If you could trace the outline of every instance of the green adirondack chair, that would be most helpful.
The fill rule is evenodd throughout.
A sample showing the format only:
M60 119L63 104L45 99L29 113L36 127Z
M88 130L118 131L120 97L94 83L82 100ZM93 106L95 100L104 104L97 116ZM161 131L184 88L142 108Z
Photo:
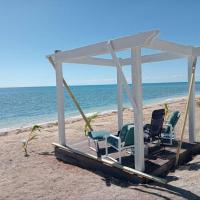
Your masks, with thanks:
M130 149L134 148L134 124L130 123L132 124L127 124L123 126L121 131L119 132L118 136L112 135L112 134L107 137L106 138L106 154L105 156L110 158L111 159L116 161L116 160L109 156L108 151L108 147L110 146L116 150L118 151L119 155L119 163L121 163L121 153L123 150Z
M174 130L177 123L180 117L181 113L179 111L175 111L171 113L167 120L164 124L163 127L161 134L161 142L162 144L171 145L173 144L173 140L175 139L175 134Z

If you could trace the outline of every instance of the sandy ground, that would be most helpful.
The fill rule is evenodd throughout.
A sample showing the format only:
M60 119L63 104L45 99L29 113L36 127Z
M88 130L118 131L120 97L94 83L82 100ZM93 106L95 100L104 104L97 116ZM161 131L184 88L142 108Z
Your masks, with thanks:
M30 130L29 128L13 130L9 132L1 133L0 140L0 200L22 200L39 199L43 200L86 199L101 199L105 200L112 199L119 199L121 200L134 199L200 199L200 155L195 156L192 161L179 168L176 172L168 174L169 185L165 187L153 184L138 185L134 185L126 182L122 182L112 178L101 176L83 169L71 165L65 164L57 160L54 156L54 149L51 144L57 141L57 127L55 123L50 123L43 126L42 131L38 133L37 139L31 142L29 146L29 156L25 158L21 141L26 138ZM84 123L81 119L66 120L66 135L67 142L71 144L81 140L86 139L83 132ZM115 133L117 127L116 112L105 113L94 120L93 126L96 130L105 129ZM169 104L170 110L180 110L184 115L185 98L173 100ZM144 107L144 121L149 123L152 110L163 107L163 103L159 104L151 105ZM196 105L197 138L199 142L199 116L200 106ZM124 112L125 122L130 122L133 118L131 110L127 109ZM176 134L180 136L180 127L182 123L182 118L176 126ZM188 138L187 133L184 138Z

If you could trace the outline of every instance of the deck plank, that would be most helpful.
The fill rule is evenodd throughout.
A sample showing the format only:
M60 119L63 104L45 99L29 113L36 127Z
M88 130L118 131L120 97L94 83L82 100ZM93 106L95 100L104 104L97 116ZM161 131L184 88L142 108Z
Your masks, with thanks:
M55 156L59 159L65 162L72 164L77 165L86 169L98 172L98 173L102 174L106 173L108 175L116 177L125 180L123 179L133 182L142 182L145 180L142 178L124 171L110 167L103 163L100 163L98 159L96 161L88 159L83 156L77 155L73 153L73 149L93 156L96 157L96 152L89 149L87 140L85 140L71 145L70 144L71 152L67 152L60 148L55 146ZM176 145L172 146L167 146L163 147L163 146L150 145L149 150L149 155L145 159L145 173L156 176L162 176L168 173L170 169L174 166L175 162L176 154ZM200 143L191 144L183 141L183 145L180 154L180 164L190 161L193 155L200 152ZM129 154L125 150L122 155L122 165L130 168L134 169L134 156ZM117 159L117 152L113 151L113 149L109 147L109 153L113 158ZM100 151L102 155L105 153L104 142L100 143Z

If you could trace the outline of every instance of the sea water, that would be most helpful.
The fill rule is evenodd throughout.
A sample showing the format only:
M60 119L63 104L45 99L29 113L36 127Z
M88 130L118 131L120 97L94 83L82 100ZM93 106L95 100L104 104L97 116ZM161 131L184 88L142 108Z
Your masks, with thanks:
M16 128L26 126L33 124L41 123L51 121L57 119L56 100L56 87L53 86L49 87L35 87L13 88L0 88L0 129L9 128ZM113 110L117 109L117 85L89 85L87 86L71 86L71 89L76 97L81 106L85 113L106 111L107 110ZM188 94L188 87L187 83L149 83L147 84L143 84L143 105L148 104L155 103L161 101L171 98L184 96ZM67 93L65 91L65 116L68 117L79 115L79 114L73 103ZM124 106L129 108L130 104L126 95L123 95L124 101ZM196 93L200 95L200 82L196 82Z

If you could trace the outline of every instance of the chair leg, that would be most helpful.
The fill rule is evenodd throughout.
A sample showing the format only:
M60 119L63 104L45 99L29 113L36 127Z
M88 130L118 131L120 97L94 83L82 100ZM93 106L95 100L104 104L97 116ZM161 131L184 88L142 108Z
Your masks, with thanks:
M90 138L88 136L88 146L91 147L90 144Z
M106 156L108 156L108 148L107 139L106 137L105 144Z
M119 153L119 162L121 165L121 143L118 149Z
M171 132L170 139L170 145L172 145L173 144L172 139L172 134Z
M121 165L121 152L119 150L119 162Z
M97 140L94 140L94 143L96 151L97 153L99 150L99 145Z

